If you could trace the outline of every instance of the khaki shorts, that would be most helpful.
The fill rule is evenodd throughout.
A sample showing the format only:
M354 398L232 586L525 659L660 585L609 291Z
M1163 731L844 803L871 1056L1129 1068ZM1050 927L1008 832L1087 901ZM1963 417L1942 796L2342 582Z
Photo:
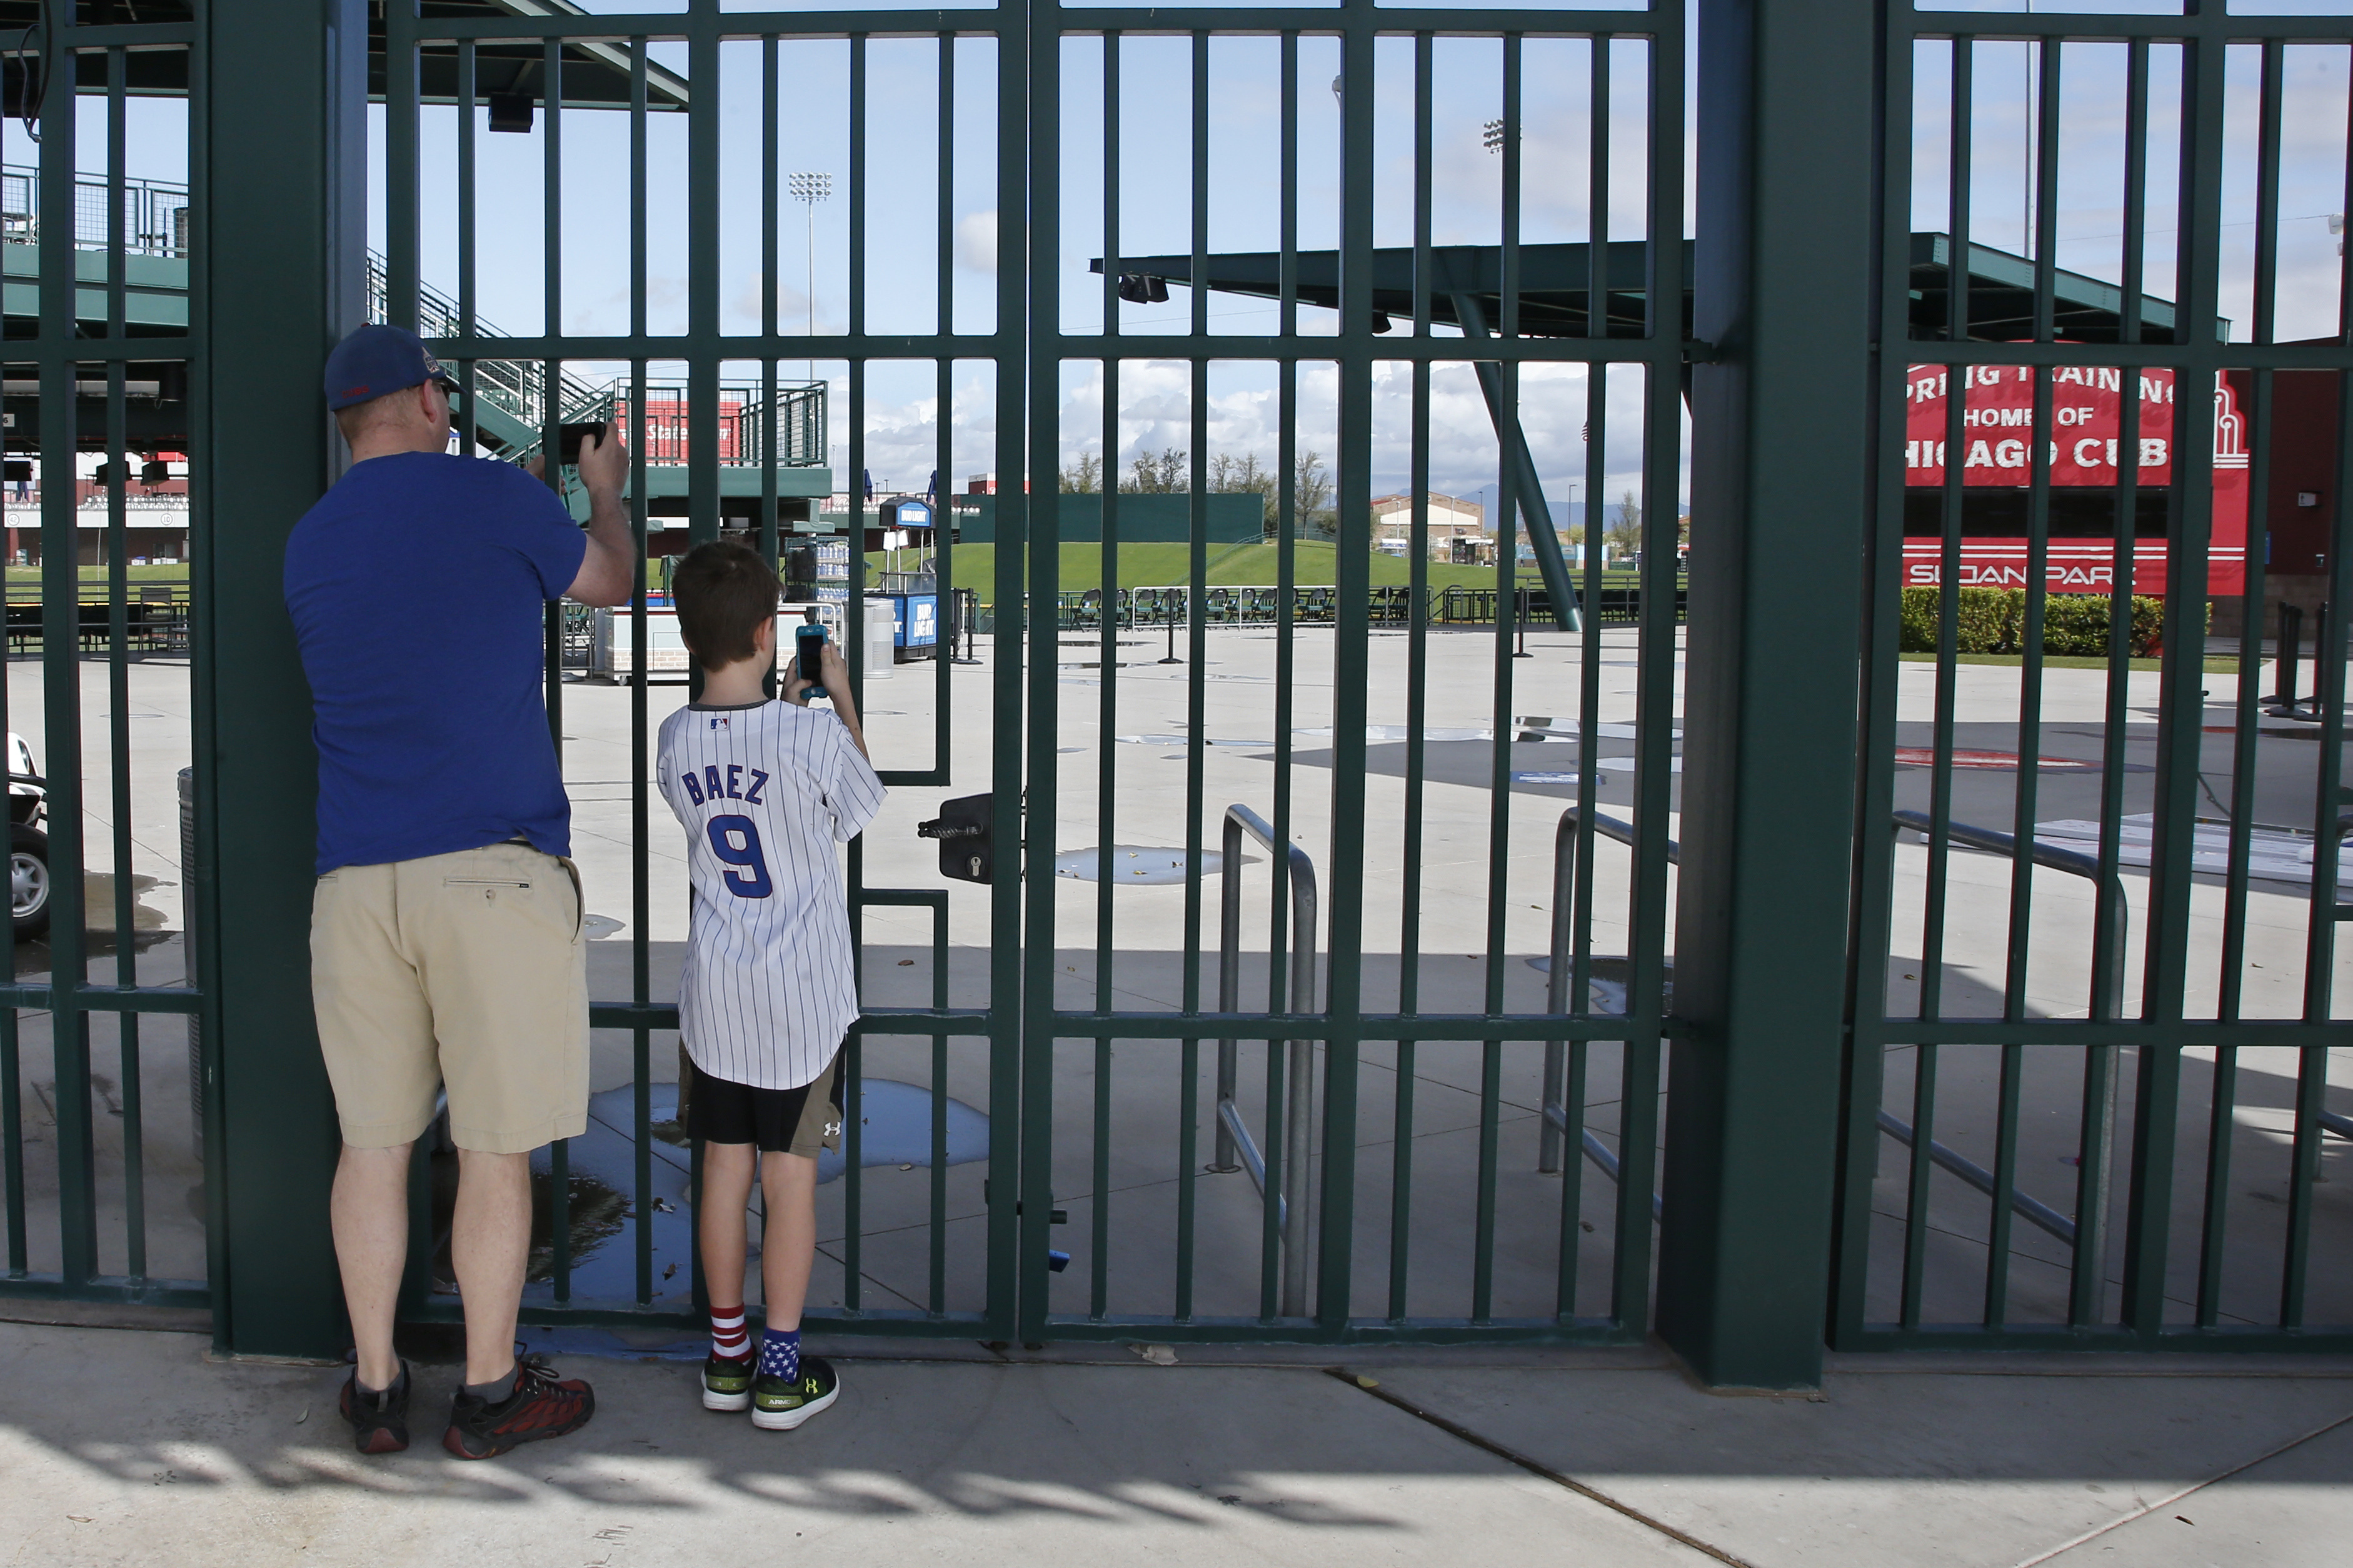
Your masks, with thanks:
M318 879L311 931L313 992L319 1036L346 1145L364 1148L397 1146L418 1138L434 1118L438 1091L447 1085L451 1138L459 1148L480 1152L520 1153L586 1131L589 1059L583 901L574 864L519 844L502 845L381 865L345 867Z

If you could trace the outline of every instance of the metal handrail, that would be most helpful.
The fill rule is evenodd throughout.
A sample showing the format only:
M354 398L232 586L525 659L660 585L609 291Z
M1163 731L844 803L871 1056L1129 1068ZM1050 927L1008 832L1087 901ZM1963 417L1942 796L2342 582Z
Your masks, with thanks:
M75 178L74 221L70 244L77 249L115 250L129 255L184 259L189 253L189 189L185 184L132 177L122 181L124 233L111 239L112 187L106 176L80 173ZM38 167L11 163L0 170L0 237L11 243L39 243Z
M2112 1016L2120 1004L2126 971L2127 906L2121 877L2104 873L2098 858L2031 840L2028 856L2035 864L2091 880L2104 890L2111 968L2106 994L2091 1010L2095 1020ZM2104 1248L2118 1074L2107 1073L2103 1114L2102 1160L2079 1166L2084 1186L2079 1208L2093 1229L2090 1239L2095 1253ZM2013 1213L2072 1247L2077 1245L2078 1224L2012 1185L2007 1199ZM1929 1159L1989 1197L1999 1197L1994 1174L1933 1138L1928 1144ZM1947 819L1943 828L1948 839L1969 847L2014 858L2019 843L2013 835ZM1937 825L1929 814L1898 809L1891 814L1894 832L1913 831L1933 837ZM1915 1129L1883 1108L1876 1113L1879 1129L1908 1148L1915 1145Z
M1297 1016L1315 1013L1315 931L1318 895L1313 859L1297 845L1279 841L1269 823L1239 803L1227 808L1223 828L1219 1008L1229 1015L1239 1010L1241 849L1245 832L1271 851L1287 856L1292 909L1291 1012ZM1274 1194L1282 1242L1280 1311L1284 1317L1304 1317L1314 1188L1306 1174L1312 1168L1315 1041L1268 1041L1270 1052L1288 1053L1282 1188ZM1236 1103L1238 1041L1219 1041L1216 1168L1230 1171L1238 1161L1264 1196L1268 1190L1265 1161Z
M1556 1014L1567 1014L1573 944L1572 917L1574 827L1584 816L1580 807L1571 806L1564 811L1556 827L1552 936L1547 979L1547 1011ZM1566 1102L1564 1044L1556 1040L1546 1043L1539 1137L1539 1173L1556 1173L1561 1170L1564 1138L1573 1129ZM1620 1161L1583 1124L1580 1117L1575 1128L1583 1154L1613 1183L1620 1181ZM1596 811L1588 818L1595 832L1632 847L1637 842L1633 825ZM1668 864L1679 865L1679 844L1666 840ZM1651 1203L1654 1223L1662 1216L1662 1198L1654 1192Z
M2094 1008L2094 1018L2112 1016L2120 1002L2126 969L2127 911L2121 877L2112 875L2104 879L2098 858L2033 840L2028 857L2036 864L2102 884L2110 897L2107 902L2111 960L2110 991L2104 1006ZM1948 819L1945 826L1946 835L1954 842L2008 857L2015 855L2017 841L2012 835ZM1927 813L1898 809L1891 814L1895 831L1912 830L1933 837L1936 824Z

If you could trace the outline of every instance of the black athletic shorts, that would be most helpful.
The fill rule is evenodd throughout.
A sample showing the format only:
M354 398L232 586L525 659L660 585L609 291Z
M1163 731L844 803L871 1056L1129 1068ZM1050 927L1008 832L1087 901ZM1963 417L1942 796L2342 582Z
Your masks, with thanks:
M842 1106L838 1054L813 1083L792 1089L760 1089L712 1077L690 1061L688 1133L694 1140L728 1144L754 1143L764 1152L789 1152L815 1159L822 1149L839 1148Z

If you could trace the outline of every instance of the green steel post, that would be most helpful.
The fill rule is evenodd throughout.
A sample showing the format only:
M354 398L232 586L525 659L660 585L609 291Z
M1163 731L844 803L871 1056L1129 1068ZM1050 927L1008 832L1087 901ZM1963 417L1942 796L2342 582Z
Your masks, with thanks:
M1809 1388L1820 1381L1841 1062L1861 605L1867 518L1877 107L1876 7L1867 0L1702 0L1699 15L1698 217L1694 334L1721 352L1694 375L1693 530L1675 1008L1690 1030L1672 1048L1656 1321L1662 1338L1711 1385Z
M339 452L319 393L325 353L364 314L366 7L358 0L242 0L206 8L195 109L206 206L199 206L206 285L194 302L209 348L199 372L216 417L200 433L195 473L220 525L198 536L196 643L200 856L216 869L200 914L235 940L202 943L206 990L217 997L222 1074L223 1279L214 1279L217 1336L236 1353L337 1356L346 1344L326 1203L338 1148L333 1104L318 1050L310 997L309 934L315 781L310 704L280 589L283 547L292 526L336 476Z

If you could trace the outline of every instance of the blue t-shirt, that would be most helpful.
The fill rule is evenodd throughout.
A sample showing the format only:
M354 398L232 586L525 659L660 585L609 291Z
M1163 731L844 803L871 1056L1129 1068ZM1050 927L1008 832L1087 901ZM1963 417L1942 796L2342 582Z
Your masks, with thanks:
M520 836L548 855L569 854L569 811L543 702L544 606L575 581L585 556L586 538L549 488L512 464L450 455L409 452L358 462L296 525L286 551L285 590L314 701L314 737L320 759L318 872L477 848Z

